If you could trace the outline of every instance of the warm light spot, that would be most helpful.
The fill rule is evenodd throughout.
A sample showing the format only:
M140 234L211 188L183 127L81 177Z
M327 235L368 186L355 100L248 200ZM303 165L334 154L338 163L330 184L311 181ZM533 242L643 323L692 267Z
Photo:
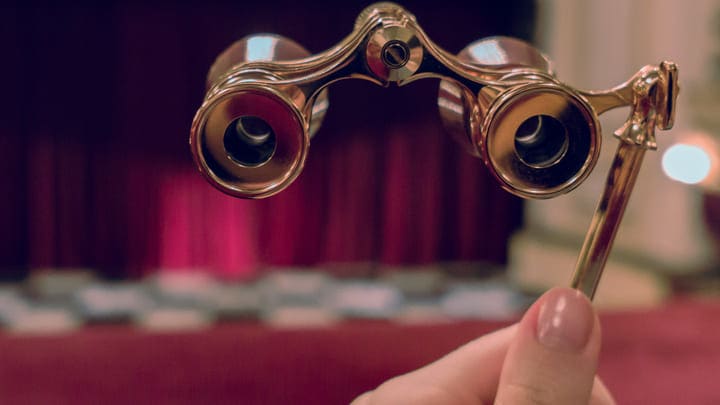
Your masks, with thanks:
M671 179L688 184L696 184L702 182L709 175L711 168L711 160L707 151L698 146L683 144L676 144L669 148L664 154L662 160L662 167L666 175Z

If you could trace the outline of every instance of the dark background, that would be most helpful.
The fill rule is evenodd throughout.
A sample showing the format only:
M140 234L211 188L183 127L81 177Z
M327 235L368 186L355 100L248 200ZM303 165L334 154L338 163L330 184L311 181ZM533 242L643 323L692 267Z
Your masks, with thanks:
M0 184L6 192L0 200L0 266L3 278L21 278L33 267L91 267L110 277L137 276L162 265L203 265L218 249L192 255L193 259L166 262L157 251L182 252L187 248L167 246L161 229L175 229L169 213L186 215L204 224L190 236L209 246L208 237L219 227L204 220L205 208L161 205L160 183L176 175L193 184L190 195L217 193L195 175L187 143L190 122L204 95L205 74L216 56L235 40L254 32L273 32L295 39L314 54L335 44L351 31L355 17L370 2L188 2L182 3L29 3L0 5ZM398 264L453 260L486 260L503 263L507 237L520 220L520 202L504 193L491 181L479 160L468 158L441 130L436 105L436 81L421 81L405 88L382 89L365 82L342 82L330 88L330 109L323 128L313 142L305 172L287 194L254 203L250 215L255 225L239 231L258 237L254 264L315 264L330 261L378 261ZM496 34L531 37L534 6L532 1L404 2L436 44L455 53L473 40ZM366 248L339 247L335 252L315 246L326 240L344 240L328 234L329 225L339 234L362 221L365 237L346 236L348 246L357 241ZM398 215L405 216L393 238L408 239L399 253L386 253L383 225ZM423 248L412 237L424 231L443 235L425 256L414 254ZM357 180L360 196L332 203L334 195L352 190ZM290 240L317 239L313 246L291 246ZM408 222L424 223L429 216L436 217L426 229L413 228ZM352 156L358 141L368 162ZM395 168L395 157L405 153L408 161ZM416 201L430 198L438 203L426 208ZM397 215L384 215L393 200ZM276 220L306 216L300 223ZM468 240L462 227L478 231ZM353 200L361 208L344 210ZM360 215L347 227L343 220ZM467 205L482 200L476 211ZM332 187L342 183L344 191Z

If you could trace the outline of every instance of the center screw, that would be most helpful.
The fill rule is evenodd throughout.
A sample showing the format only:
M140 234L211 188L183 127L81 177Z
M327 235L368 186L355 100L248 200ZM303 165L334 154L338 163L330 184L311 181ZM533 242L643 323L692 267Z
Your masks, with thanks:
M395 69L401 68L408 62L410 55L409 49L406 43L396 40L391 40L384 45L381 53L384 64L390 68Z

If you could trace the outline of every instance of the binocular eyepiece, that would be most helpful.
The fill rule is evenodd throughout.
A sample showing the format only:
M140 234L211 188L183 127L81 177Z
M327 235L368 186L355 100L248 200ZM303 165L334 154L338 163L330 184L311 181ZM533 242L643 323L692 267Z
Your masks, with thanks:
M491 172L505 189L519 196L530 198L549 198L569 191L576 187L589 175L599 156L601 137L596 115L589 103L574 90L560 83L554 78L549 60L531 45L517 39L505 37L495 37L476 41L461 51L457 58L464 62L504 72L495 82L486 84L475 95L453 80L441 80L438 103L444 124L470 152L483 158Z
M190 142L195 160L201 171L212 184L222 191L238 197L255 198L268 196L280 191L292 182L302 170L309 144L309 138L319 126L327 108L327 91L321 91L314 95L312 100L307 100L298 86L270 84L276 81L282 81L282 77L268 64L282 60L297 60L310 56L306 50L291 40L272 35L256 35L238 41L221 54L211 68L207 78L208 94L193 123ZM252 66L261 62L266 64L256 67Z
M574 89L558 81L547 57L524 41L506 37L492 37L472 43L457 56L449 54L429 40L412 14L392 3L379 3L366 8L357 19L354 31L337 46L313 56L294 41L275 35L256 35L241 39L221 54L210 70L207 95L193 122L190 143L197 167L217 189L237 197L260 198L275 194L290 184L303 168L311 138L320 126L328 106L327 87L338 80L363 79L382 86L404 85L423 78L440 79L438 105L442 119L449 132L471 153L483 159L494 176L506 190L525 198L549 198L573 190L589 175L599 156L602 135L597 115L611 108L633 104L632 81L605 92L585 92Z

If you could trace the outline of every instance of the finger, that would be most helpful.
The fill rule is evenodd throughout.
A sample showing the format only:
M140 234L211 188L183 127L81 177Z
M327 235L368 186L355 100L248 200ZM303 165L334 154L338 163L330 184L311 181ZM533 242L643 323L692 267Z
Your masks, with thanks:
M600 378L596 376L594 382L589 403L589 405L616 405L616 402ZM350 405L373 405L372 398L376 391L368 391L355 399ZM488 403L493 400L486 395L483 395L484 398L478 398L470 403ZM401 385L395 385L393 386L385 386L384 389L389 389L396 390L407 388ZM383 399L376 396L374 404L384 404ZM392 396L396 398L404 394L402 392L397 392ZM447 404L447 401L437 401L434 403L442 403ZM388 398L388 395L382 395L387 398ZM417 391L415 388L413 391Z
M596 376L594 382L589 403L589 405L616 405L616 402L610 392L600 378Z
M600 325L594 310L588 299L578 291L566 288L555 288L543 295L526 313L519 324L516 336L508 350L499 383L496 404L543 404L566 405L586 404L589 402L597 367L600 344Z
M370 393L364 394L353 402L354 405L377 404L473 404L490 403L496 391L501 368L508 348L518 328L514 325L479 338L459 348L433 363L410 373L389 380Z
M359 396L352 401L350 405L370 405L373 392L374 391L368 391Z

